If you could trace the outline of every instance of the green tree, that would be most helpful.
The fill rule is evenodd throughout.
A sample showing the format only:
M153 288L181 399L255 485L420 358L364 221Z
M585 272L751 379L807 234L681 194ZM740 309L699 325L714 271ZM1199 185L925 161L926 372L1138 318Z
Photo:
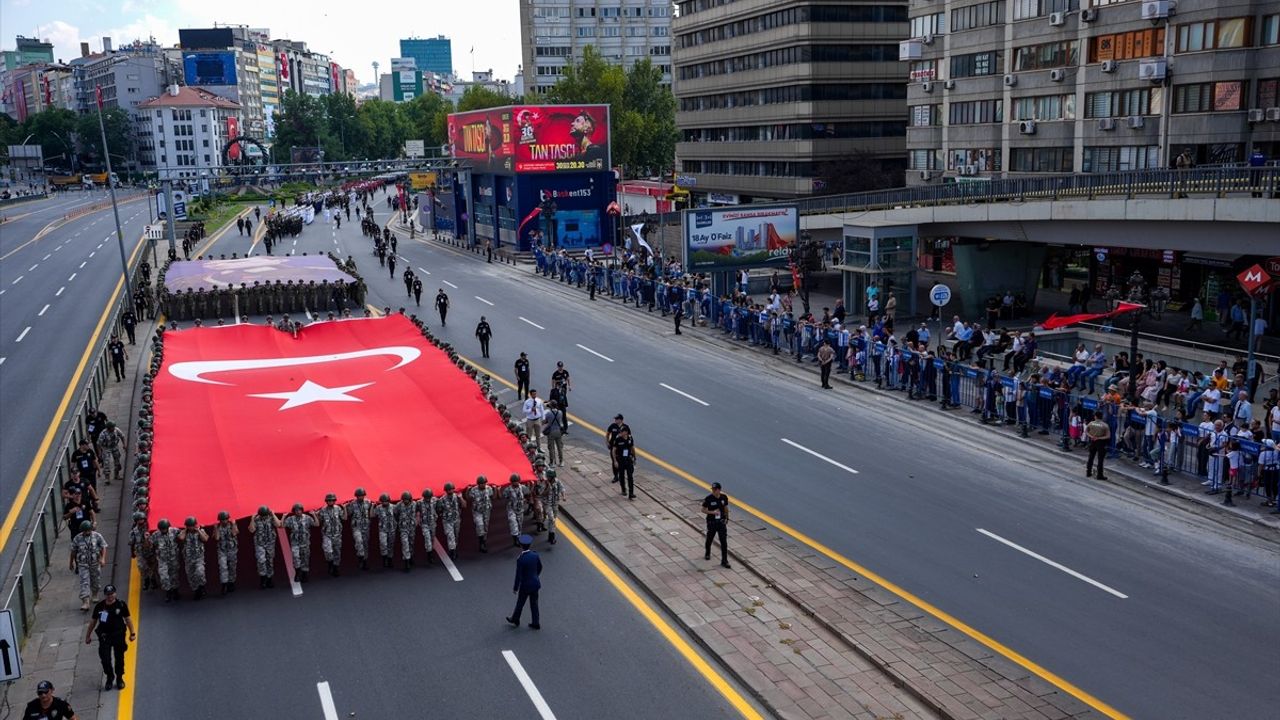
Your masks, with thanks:
M471 85L464 92L458 103L457 112L464 112L514 104L514 99L489 88L478 85Z
M272 151L273 156L278 163L290 163L292 147L324 147L328 138L328 127L324 106L318 98L309 95L287 90L281 98L275 117L276 136Z
M57 108L51 108L28 117L19 130L22 137L32 134L30 143L42 145L43 156L47 159L54 159L54 165L77 169L79 160L75 143L78 117L74 111Z
M108 148L116 167L121 167L124 161L132 159L131 138L133 123L127 111L121 108L111 108L103 111L103 124L106 132ZM105 168L101 145L101 134L97 109L77 117L76 129L82 160L88 165L99 168Z
M358 109L353 97L346 93L334 93L320 97L325 114L327 137L324 143L327 160L346 160L360 156L359 151L362 144L359 137L358 118Z
M430 151L446 142L447 134L447 115L453 111L452 104L434 93L425 93L400 106L407 120L411 139L423 139L427 150Z
M359 108L356 126L363 142L364 157L372 159L387 159L401 157L404 142L410 135L410 124L405 114L397 103L374 99L365 101Z

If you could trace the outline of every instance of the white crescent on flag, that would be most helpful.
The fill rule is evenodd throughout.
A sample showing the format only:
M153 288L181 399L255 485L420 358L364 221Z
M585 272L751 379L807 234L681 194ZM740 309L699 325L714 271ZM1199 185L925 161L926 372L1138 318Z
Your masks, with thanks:
M285 358L273 358L230 360L192 361L175 363L168 368L170 374L179 379L192 382L223 385L233 384L209 379L201 376L211 373L275 368L318 364L346 360L387 355L399 358L399 362L386 370L394 370L415 360L422 354L419 349L408 346L388 346L334 354Z

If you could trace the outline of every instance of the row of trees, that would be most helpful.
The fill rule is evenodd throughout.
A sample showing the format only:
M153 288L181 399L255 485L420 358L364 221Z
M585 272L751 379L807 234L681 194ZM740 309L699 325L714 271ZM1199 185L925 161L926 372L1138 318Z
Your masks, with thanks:
M80 115L73 111L59 108L52 108L30 115L21 123L8 116L0 113L0 147L25 144L41 146L46 165L65 168L69 170L98 169L104 167L97 111ZM130 158L131 119L126 111L116 108L106 110L103 115L109 151L118 166Z

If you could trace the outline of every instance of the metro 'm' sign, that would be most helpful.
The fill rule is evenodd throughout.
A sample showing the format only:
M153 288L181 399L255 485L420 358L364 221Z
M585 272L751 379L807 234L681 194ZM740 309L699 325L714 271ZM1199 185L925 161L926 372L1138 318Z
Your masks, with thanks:
M1251 295L1255 294L1264 289L1271 284L1272 278L1260 265L1256 264L1237 275L1237 278L1245 292Z

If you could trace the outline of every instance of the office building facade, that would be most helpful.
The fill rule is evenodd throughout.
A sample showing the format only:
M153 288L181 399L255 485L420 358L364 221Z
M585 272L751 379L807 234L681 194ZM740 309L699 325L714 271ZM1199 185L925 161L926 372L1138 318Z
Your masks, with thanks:
M921 183L1032 173L1095 173L1172 167L1184 153L1197 165L1245 163L1256 148L1269 160L1280 155L1280 2L1181 0L1016 0L959 1L910 0L911 38L901 44L900 56L908 63L908 182Z
M222 164L222 149L240 122L242 111L238 103L199 87L182 87L173 85L162 94L139 103L134 112L134 120L139 139L139 155L144 170L157 172L160 180L173 179L197 180L214 176L213 170Z
M435 38L408 38L399 40L400 56L414 58L417 70L426 73L434 73L439 76L448 77L454 75L451 40L441 34Z
M581 59L586 46L593 46L607 62L627 67L646 57L663 72L663 84L671 84L671 45L672 3L666 0L524 0L520 3L523 81L525 92L532 97L544 94L553 86L568 66Z
M730 204L799 197L827 190L827 179L843 159L857 155L886 169L898 183L905 160L906 65L898 60L898 44L908 33L906 2L808 2L768 0L689 0L677 3L678 15L672 22L672 44L679 139L676 152L678 173L696 203Z

